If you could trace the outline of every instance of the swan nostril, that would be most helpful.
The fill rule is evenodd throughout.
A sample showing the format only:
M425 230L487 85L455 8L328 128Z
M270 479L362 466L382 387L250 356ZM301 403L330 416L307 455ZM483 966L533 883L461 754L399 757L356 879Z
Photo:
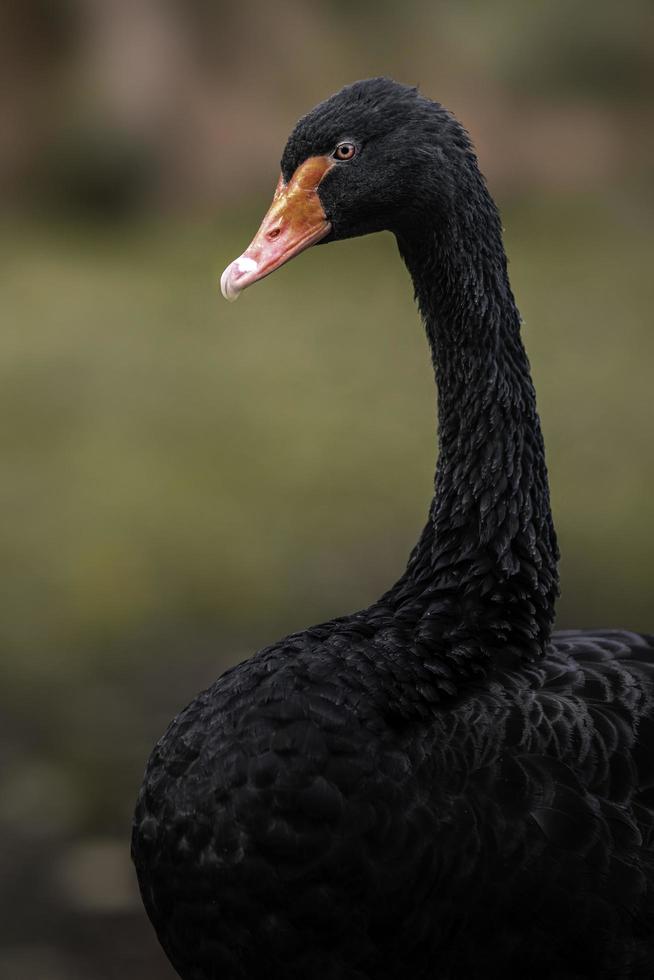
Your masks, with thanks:
M272 229L266 233L266 239L272 240L276 239L279 235L282 229L279 226Z

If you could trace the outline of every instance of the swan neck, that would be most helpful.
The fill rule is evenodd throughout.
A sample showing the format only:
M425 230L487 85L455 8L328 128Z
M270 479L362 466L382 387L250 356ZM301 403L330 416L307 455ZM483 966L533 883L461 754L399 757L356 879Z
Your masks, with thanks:
M421 620L442 646L443 635L451 635L452 643L477 648L486 657L508 652L522 659L536 659L549 641L558 591L557 544L551 515L544 447L527 357L520 334L520 319L509 285L499 220L489 197L483 230L467 236L461 230L445 244L434 231L421 242L398 242L411 275L430 344L438 392L439 441L434 494L428 522L397 591L399 603L419 594L423 605Z

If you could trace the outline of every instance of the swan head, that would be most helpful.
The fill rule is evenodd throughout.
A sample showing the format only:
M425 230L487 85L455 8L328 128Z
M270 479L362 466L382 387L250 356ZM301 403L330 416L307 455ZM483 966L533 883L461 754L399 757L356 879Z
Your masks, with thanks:
M350 84L300 118L289 138L281 159L281 172L271 206L249 247L225 269L220 280L224 297L234 301L246 287L268 275L311 245L388 230L406 241L422 227L447 226L452 214L474 198L474 192L483 185L468 135L456 119L439 104L421 95L417 89L383 77Z

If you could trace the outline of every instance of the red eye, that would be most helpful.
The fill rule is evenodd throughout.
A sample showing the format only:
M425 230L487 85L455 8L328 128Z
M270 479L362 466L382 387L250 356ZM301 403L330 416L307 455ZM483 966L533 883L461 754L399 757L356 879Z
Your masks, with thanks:
M345 141L338 144L335 149L333 155L337 160L350 160L356 153L356 147L352 142Z

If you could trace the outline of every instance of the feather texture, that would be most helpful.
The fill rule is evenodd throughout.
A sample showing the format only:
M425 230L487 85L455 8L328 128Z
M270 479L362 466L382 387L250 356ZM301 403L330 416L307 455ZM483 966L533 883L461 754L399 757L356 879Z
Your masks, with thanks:
M499 220L464 130L442 107L389 80L375 79L346 88L300 121L285 150L281 168L287 181L302 161L346 137L360 149L348 166L331 168L319 190L336 239L387 227L396 234L426 326L438 384L439 450L434 496L427 523L400 580L370 608L289 636L227 672L176 717L152 753L137 805L132 846L144 903L168 956L184 980L423 980L524 977L533 980L629 980L654 977L654 638L623 631L551 632L558 586L556 541L551 517L543 444L518 316L508 281Z

